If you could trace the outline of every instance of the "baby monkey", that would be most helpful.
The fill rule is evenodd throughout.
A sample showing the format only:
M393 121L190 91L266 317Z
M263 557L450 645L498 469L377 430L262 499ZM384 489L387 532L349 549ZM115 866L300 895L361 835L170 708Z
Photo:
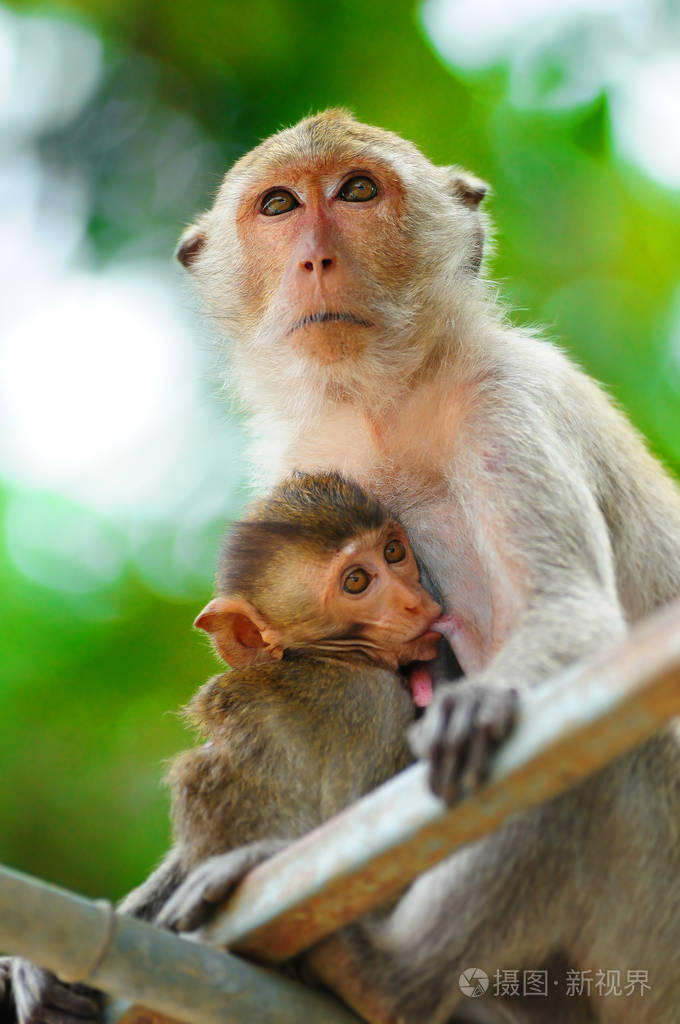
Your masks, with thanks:
M170 769L177 854L185 872L201 864L163 908L158 921L188 930L196 926L248 869L292 839L301 836L412 762L405 735L416 705L399 667L436 658L441 637L433 627L443 611L421 584L418 565L403 527L380 503L335 472L327 475L295 474L254 506L248 517L231 528L223 550L218 577L218 594L197 617L196 625L210 634L217 651L233 670L208 681L187 707L188 718L207 736L208 744L180 755Z
M421 584L418 565L403 527L380 503L337 473L322 475L296 473L254 505L245 519L235 524L225 540L218 573L217 595L196 618L196 625L210 635L218 653L233 669L208 680L185 709L186 716L206 737L205 745L180 753L169 768L175 845L155 872L123 900L120 911L188 931L196 927L251 867L319 824L411 763L406 735L416 705L400 666L435 659L441 637L433 627L443 611ZM99 1004L94 992L65 985L48 972L15 958L12 973L14 1006L19 1024L64 1024L98 1018Z

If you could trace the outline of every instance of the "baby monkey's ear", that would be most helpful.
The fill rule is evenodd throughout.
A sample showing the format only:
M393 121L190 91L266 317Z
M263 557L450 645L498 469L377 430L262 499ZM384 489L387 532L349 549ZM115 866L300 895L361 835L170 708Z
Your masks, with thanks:
M257 663L280 660L284 650L281 636L250 603L240 598L216 597L206 606L195 620L194 625L208 633L219 655L233 668L241 668Z

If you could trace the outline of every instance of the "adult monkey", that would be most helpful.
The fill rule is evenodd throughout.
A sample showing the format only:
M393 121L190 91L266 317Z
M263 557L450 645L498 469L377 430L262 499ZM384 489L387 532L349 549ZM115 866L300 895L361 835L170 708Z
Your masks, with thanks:
M338 470L358 480L397 510L450 612L450 640L468 681L440 689L412 739L417 754L431 758L433 788L453 799L460 721L468 720L472 738L497 687L536 685L562 667L615 641L634 622L680 593L680 499L674 486L618 409L553 346L507 324L481 271L486 185L457 168L434 166L410 143L332 109L275 135L238 161L225 178L213 208L184 233L178 251L220 329L233 343L234 382L265 436L276 440L281 455L269 469L276 477L292 469ZM494 835L464 850L415 883L384 926L355 926L350 932L358 963L408 1023L446 1021L461 997L456 983L460 969L533 966L557 950L581 968L648 968L651 988L643 997L593 997L601 1021L675 1022L680 995L680 851L677 839L680 738L672 725L654 740L618 762L576 791L516 819ZM492 1004L476 1019L467 1000L465 1019L494 1020Z

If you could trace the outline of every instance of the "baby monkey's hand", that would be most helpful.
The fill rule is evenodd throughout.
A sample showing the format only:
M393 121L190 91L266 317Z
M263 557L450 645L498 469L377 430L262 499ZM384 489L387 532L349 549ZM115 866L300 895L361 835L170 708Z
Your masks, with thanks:
M169 899L158 916L157 924L178 931L193 931L205 924L220 903L228 897L245 875L257 865L285 847L289 841L281 839L266 839L240 847L221 855L213 856L195 868Z

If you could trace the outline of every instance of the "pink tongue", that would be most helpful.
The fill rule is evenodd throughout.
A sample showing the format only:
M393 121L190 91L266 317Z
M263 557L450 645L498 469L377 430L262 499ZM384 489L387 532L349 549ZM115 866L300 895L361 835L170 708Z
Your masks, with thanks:
M419 667L410 671L409 678L410 686L414 704L418 707L423 708L428 706L432 699L433 695L433 687L432 680L426 669Z

